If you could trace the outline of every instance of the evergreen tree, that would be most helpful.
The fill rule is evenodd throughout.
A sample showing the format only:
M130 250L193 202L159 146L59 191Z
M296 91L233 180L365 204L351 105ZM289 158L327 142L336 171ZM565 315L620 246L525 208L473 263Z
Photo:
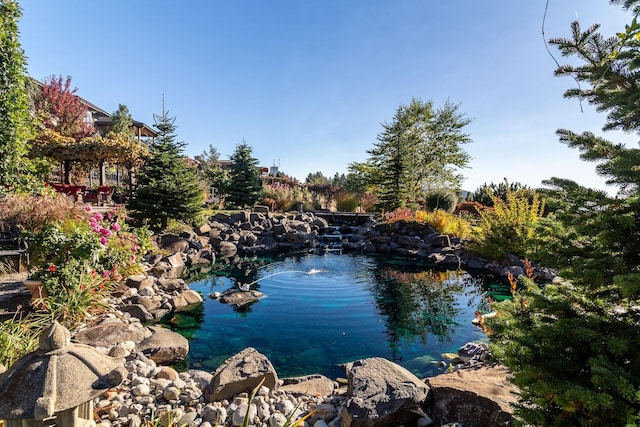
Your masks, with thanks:
M252 157L252 149L244 142L238 145L230 159L231 163L229 177L230 175L230 183L228 191L227 202L243 208L247 205L252 205L259 200L262 194L262 187L260 179L260 174L258 166L258 160Z
M580 150L582 159L597 162L596 170L622 190L617 197L583 187L572 181L554 178L546 182L554 186L555 217L538 230L546 246L539 252L547 255L543 260L549 266L558 268L566 283L538 287L530 280L525 281L528 289L515 292L514 301L493 305L499 315L489 323L493 350L497 357L514 372L513 381L522 391L518 414L525 423L536 425L572 426L577 425L610 426L637 425L640 421L640 177L637 168L640 163L640 150L613 143L587 132L578 134L561 128L558 132L561 142ZM609 112L605 129L640 130L638 85L640 76L637 72L640 57L639 26L635 19L617 37L605 38L597 32L597 25L582 31L577 21L572 24L572 38L550 40L567 56L576 56L582 65L562 65L555 74L572 76L586 86L566 92L566 96L587 98L598 110ZM617 1L636 13L640 1Z
M183 154L184 142L176 142L174 118L169 118L163 104L163 112L161 116L154 115L155 126L160 133L150 145L149 156L138 173L136 186L133 199L128 206L133 217L142 221L147 221L152 228L166 229L169 218L192 223L202 210L203 200L203 190L198 180L195 169L187 163L187 159Z
M219 163L220 155L217 149L210 145L208 150L203 152L200 156L196 156L196 160L199 162L198 173L202 180L206 181L209 187L215 189L216 196L222 201L226 197L226 193L229 186L229 173L223 169Z
M18 20L21 16L21 10L17 2L12 0L0 0L0 192L8 188L25 185L29 175L29 164L27 159L28 147L28 142L32 135L32 124L30 118L27 91L26 62L19 40Z
M458 106L447 102L442 108L434 109L432 101L426 102L414 98L409 105L402 105L397 109L392 123L383 123L383 130L377 137L378 141L368 153L371 157L363 164L351 164L350 170L368 171L367 180L378 198L380 209L391 210L405 206L423 196L426 190L437 188L459 189L462 177L456 170L467 165L469 157L460 145L470 142L469 136L461 131L471 121L458 111Z

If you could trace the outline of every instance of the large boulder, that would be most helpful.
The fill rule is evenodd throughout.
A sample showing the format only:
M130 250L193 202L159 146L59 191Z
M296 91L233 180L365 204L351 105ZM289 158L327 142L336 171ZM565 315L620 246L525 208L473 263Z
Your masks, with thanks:
M130 324L115 320L109 319L97 325L86 328L79 331L74 338L76 342L96 347L110 347L128 341L132 341L136 343L141 342L150 336L150 331L138 324Z
M426 380L430 387L433 399L430 399L432 403L431 414L436 424L440 425L450 422L457 422L467 427L500 427L513 425L513 409L511 405L517 402L518 390L508 379L510 373L506 367L500 365L494 366L485 365L477 368L460 370L453 373L440 375Z
M277 373L268 358L250 346L226 360L213 374L213 378L204 391L205 402L222 401L220 400L229 399L235 395L242 392L249 392L253 389L264 379L263 385L272 391L276 389L279 383Z
M151 332L151 336L147 338L138 345L138 350L158 364L169 364L177 362L184 359L188 353L189 349L189 344L186 338L170 330L157 326L152 326L148 328Z
M168 233L157 236L157 242L159 249L169 252L173 253L180 252L185 252L189 247L189 242L184 238L175 234Z
M234 243L226 241L222 241L219 245L219 249L220 255L224 258L230 258L236 255L237 253L237 245Z
M341 427L392 427L414 422L420 417L424 415L424 408L429 389L427 385L406 369L394 363L383 358L367 358L350 363L345 366L348 379L347 399L347 405L343 414Z

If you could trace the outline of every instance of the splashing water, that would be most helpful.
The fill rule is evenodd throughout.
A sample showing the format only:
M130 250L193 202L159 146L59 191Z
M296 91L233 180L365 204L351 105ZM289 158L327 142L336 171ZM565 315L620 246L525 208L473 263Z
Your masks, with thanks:
M293 270L288 270L276 272L265 276L258 279L250 283L246 284L239 284L240 289L244 291L248 291L252 285L253 285L264 279L266 279L277 275L289 273L301 273L309 275L326 272L329 270L315 268L311 268L309 271Z

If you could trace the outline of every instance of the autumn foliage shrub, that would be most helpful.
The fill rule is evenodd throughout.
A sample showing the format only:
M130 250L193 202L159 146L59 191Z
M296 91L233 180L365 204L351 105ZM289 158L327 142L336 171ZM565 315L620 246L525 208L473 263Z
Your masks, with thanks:
M61 222L68 218L79 219L87 216L83 208L73 204L70 199L52 192L46 193L36 196L20 194L7 194L5 198L0 201L0 221L10 223L14 223L22 230L36 231L51 223Z
M480 221L472 248L478 255L490 259L499 260L508 254L524 257L527 255L527 245L534 236L535 228L544 211L544 202L537 193L531 195L521 191L514 191L508 190L504 200L493 195L493 209L487 209L480 211Z
M384 215L384 221L391 224L395 222L402 221L409 223L413 222L415 223L428 225L435 229L437 232L463 238L468 238L471 233L471 226L469 222L463 218L440 209L429 211L419 210L415 211L409 208L399 208Z

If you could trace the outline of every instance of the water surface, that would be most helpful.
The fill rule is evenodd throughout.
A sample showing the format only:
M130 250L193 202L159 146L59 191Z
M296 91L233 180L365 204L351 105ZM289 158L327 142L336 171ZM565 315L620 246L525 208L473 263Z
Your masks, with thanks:
M253 347L268 357L281 377L320 373L333 378L345 375L339 364L368 357L383 357L401 364L420 377L431 376L441 372L445 368L440 367L441 353L454 352L467 341L486 340L485 334L471 324L475 311L487 311L487 293L482 281L463 272L433 270L412 262L328 253L323 255L307 255L287 258L257 267L250 263L229 277L213 276L189 284L191 288L205 295L204 305L192 313L174 315L169 324L190 340L189 366L193 368L213 371L227 358L249 346ZM249 307L236 308L208 298L209 294L256 281L251 287L268 296Z

